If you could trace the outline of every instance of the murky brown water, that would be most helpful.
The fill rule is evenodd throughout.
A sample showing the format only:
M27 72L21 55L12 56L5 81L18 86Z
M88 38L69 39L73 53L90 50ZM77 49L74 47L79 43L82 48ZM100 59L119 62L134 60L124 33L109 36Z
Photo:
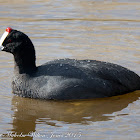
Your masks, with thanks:
M140 75L140 0L79 0L34 0L0 0L0 34L2 35L7 26L20 30L28 34L32 40L36 48L37 60L38 65L50 60L58 58L97 59L116 63L131 69ZM13 72L13 56L4 52L0 52L0 133L1 139L21 139L24 135L26 140L51 139L59 139L63 140L68 139L94 140L92 139L119 140L140 140L140 91L120 96L102 99L89 100L81 101L65 102L43 101L18 97L14 96L11 92L11 79Z

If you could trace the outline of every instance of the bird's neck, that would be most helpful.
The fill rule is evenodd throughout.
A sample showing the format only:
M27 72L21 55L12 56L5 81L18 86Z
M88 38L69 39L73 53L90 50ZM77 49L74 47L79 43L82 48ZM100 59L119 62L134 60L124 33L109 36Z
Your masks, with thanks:
M23 73L27 74L31 74L35 73L37 69L35 61L36 61L35 52L34 48L33 50L29 50L25 51L24 50L16 53L14 54L15 66L14 68L16 73L18 72L19 74L23 74Z

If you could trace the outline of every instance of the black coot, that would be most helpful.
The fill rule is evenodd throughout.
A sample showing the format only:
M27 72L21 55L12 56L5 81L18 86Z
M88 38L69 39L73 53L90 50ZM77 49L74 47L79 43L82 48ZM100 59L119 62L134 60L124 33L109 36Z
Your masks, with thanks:
M46 64L37 67L35 61L36 60L34 47L31 41L28 36L21 32L8 27L2 37L0 41L1 50L8 52L13 54L15 63L14 71L15 75L14 74L12 85L13 93L21 96L26 97L44 99L54 99L58 100L77 99L81 99L96 98L113 96L123 94L137 90L140 90L140 77L133 72L125 68L115 64L93 60L86 60L64 59L54 60L46 63Z

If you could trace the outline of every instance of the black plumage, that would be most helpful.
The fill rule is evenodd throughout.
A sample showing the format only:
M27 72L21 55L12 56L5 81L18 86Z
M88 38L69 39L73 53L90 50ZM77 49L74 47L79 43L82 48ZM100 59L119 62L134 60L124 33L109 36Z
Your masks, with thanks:
M12 30L6 38L3 43L4 48L3 51L9 52L14 55L15 65L14 74L12 85L13 93L17 94L24 97L36 98L43 99L54 99L58 100L77 99L83 99L94 98L107 97L124 94L130 92L137 90L140 90L140 77L135 73L121 66L115 64L93 60L85 60L65 59L61 59L48 62L47 63L37 67L35 63L36 58L35 57L35 50L33 44L26 34L16 30Z

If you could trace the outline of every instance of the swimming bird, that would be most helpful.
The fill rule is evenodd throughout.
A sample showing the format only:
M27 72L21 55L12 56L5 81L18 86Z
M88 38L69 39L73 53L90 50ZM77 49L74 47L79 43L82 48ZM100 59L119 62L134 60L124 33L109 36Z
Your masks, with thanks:
M87 60L65 59L59 59L51 61L39 66L36 66L36 58L34 45L28 36L22 32L8 27L2 36L0 42L0 46L1 51L4 51L13 54L14 58L14 74L12 82L12 92L20 96L38 99L55 100L66 100L79 99L100 98L114 96L123 94L137 90L140 90L140 78L137 74L130 70L119 65L111 63L94 60Z

